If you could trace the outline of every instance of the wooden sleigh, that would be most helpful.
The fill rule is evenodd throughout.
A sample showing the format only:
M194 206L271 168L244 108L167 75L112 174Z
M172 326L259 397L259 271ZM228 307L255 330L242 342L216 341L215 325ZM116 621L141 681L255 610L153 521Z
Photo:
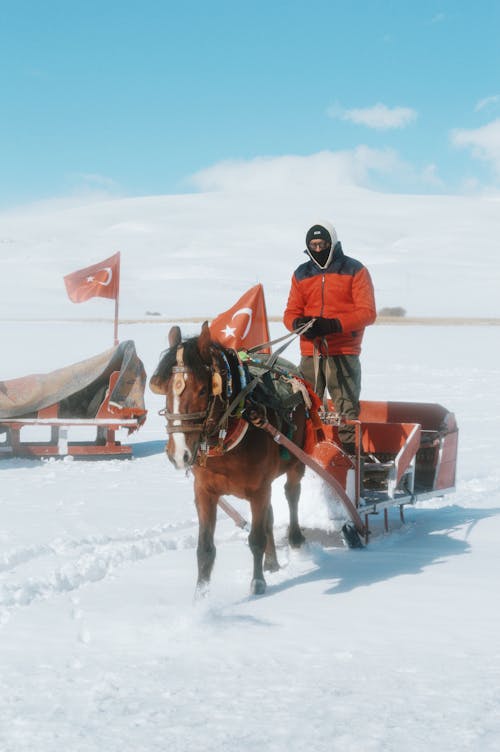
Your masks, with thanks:
M138 429L145 421L147 412L144 403L144 391L146 376L143 364L137 355L133 341L127 341L97 356L47 374L39 374L0 382L0 459L19 457L39 458L48 457L62 458L68 456L84 459L130 458L133 449L117 440L115 432L124 428L130 433Z

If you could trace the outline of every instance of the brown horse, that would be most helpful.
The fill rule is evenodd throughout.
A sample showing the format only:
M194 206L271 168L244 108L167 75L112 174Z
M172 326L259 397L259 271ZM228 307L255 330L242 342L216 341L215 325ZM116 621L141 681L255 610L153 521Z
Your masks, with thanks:
M182 341L179 326L172 327L169 334L170 349L163 355L150 383L153 392L165 394L168 441L166 449L168 457L178 469L191 468L194 476L194 493L199 522L199 533L197 550L198 568L197 593L203 593L208 587L216 552L214 541L218 500L224 493L247 499L251 506L252 518L249 542L254 562L251 590L252 594L262 594L266 587L263 570L274 571L279 570L273 533L273 513L271 503L271 484L280 474L287 473L285 492L290 511L289 540L291 546L300 547L305 540L298 523L298 504L304 465L292 456L285 457L272 437L241 416L259 412L262 408L254 399L259 377L252 379L234 351L226 349L211 340L209 328L205 321L200 336ZM305 430L305 408L302 402L289 410L286 425L294 442L302 447ZM271 406L267 411L267 419L275 425L280 421L280 411Z

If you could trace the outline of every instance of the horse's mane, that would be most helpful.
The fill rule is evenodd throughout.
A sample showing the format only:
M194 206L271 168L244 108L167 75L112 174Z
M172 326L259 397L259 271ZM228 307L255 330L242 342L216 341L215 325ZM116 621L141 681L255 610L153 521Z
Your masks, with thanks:
M184 340L181 344L183 348L183 361L185 366L191 370L197 378L201 379L206 377L208 364L201 357L198 347L198 336ZM155 372L155 376L161 383L171 378L172 369L177 363L177 352L178 346L176 345L163 352ZM224 352L224 348L217 342L211 341L210 348Z

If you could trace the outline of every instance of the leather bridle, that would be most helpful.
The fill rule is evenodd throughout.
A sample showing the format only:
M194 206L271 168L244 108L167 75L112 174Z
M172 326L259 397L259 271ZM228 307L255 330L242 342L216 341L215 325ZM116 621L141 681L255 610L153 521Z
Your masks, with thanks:
M193 462L200 448L206 451L210 442L216 435L220 440L222 432L225 437L225 428L223 424L225 417L227 424L226 412L224 408L227 404L228 395L223 396L223 378L214 354L213 353L211 366L204 366L211 375L210 383L211 391L206 409L202 411L186 413L178 412L169 412L167 406L158 413L165 417L167 422L167 434L182 433L200 433L196 450L193 454ZM172 369L173 380L172 387L175 396L180 397L186 386L187 377L193 371L184 364L184 347L181 343L177 348L176 355L176 364ZM222 417L219 419L215 417L216 406L222 407ZM230 373L226 377L226 386L230 377ZM213 423L213 427L209 424Z

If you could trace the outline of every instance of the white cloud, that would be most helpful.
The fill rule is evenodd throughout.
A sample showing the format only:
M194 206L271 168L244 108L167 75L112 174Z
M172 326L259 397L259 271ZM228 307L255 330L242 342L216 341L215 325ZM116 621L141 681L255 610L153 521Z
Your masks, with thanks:
M382 103L378 103L372 107L362 108L344 109L337 105L332 106L328 110L329 117L338 118L371 128L381 130L386 130L406 127L417 118L417 112L412 108L397 106L391 108Z
M215 164L192 175L187 186L201 192L240 196L247 195L252 204L264 196L274 196L272 207L282 202L294 202L299 199L303 204L330 205L333 195L340 194L354 198L360 190L412 193L443 192L445 185L439 174L437 166L431 163L418 165L405 161L395 149L373 149L363 144L353 149L341 151L325 151L305 156L289 155L277 157L258 157L251 160L228 161Z
M194 174L189 180L200 191L233 191L238 193L252 191L270 190L295 192L320 193L334 186L367 186L373 173L384 174L402 173L407 168L395 151L389 149L377 150L362 145L350 151L325 151L306 156L289 155L278 157L259 157L249 161L231 161L221 162Z
M500 95L493 95L484 98L478 101L475 106L474 110L477 112L487 108L489 108L499 103L500 101Z
M454 145L458 147L471 149L473 156L477 158L490 163L495 171L500 177L500 119L496 119L490 123L477 129L457 129L451 132L451 140Z

